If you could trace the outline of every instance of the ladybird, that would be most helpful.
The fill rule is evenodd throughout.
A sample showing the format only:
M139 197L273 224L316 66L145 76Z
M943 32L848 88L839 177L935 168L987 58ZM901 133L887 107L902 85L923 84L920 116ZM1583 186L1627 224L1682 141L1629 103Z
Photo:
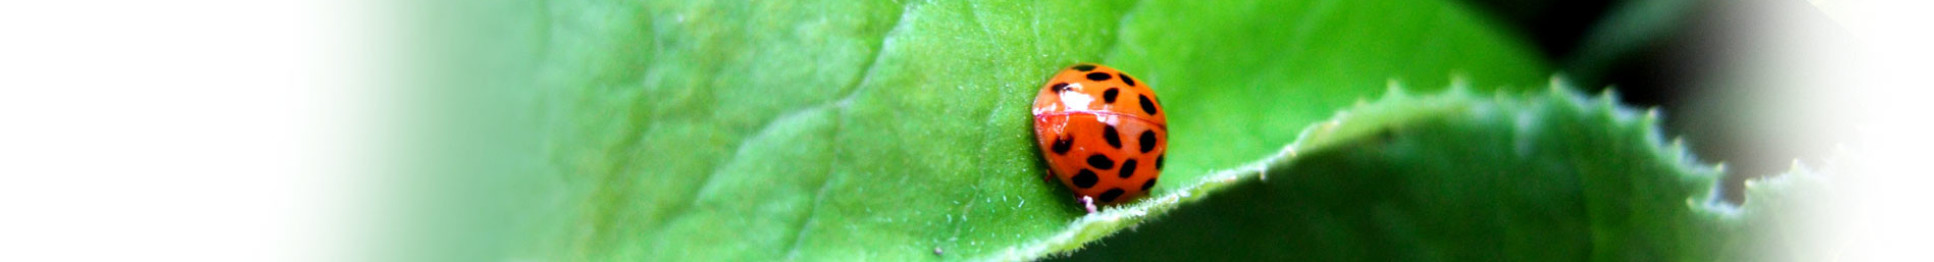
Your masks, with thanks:
M1065 186L1081 197L1088 197L1100 204L1116 204L1135 199L1147 193L1156 183L1163 165L1167 142L1166 116L1152 88L1115 68L1092 64L1078 64L1061 70L1047 81L1039 92L1033 105L1034 128L1038 144L1054 176Z

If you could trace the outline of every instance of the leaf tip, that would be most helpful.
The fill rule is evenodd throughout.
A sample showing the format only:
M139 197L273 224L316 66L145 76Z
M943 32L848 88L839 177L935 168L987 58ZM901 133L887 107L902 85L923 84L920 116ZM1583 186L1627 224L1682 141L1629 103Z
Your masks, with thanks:
M1674 160L1681 162L1690 162L1691 155L1686 146L1683 137L1675 137L1666 144L1666 149L1671 156L1675 158Z
M1596 98L1602 101L1608 101L1615 102L1619 100L1619 93L1616 91L1617 87L1615 86L1607 86L1601 90L1599 94Z
M1468 77L1461 73L1453 73L1450 78L1450 85L1447 94L1458 95L1468 95L1471 89Z
M1803 163L1801 159L1796 158L1791 160L1791 162L1789 165L1789 170L1811 170Z
M1548 80L1548 89L1553 93L1567 92L1572 91L1568 89L1569 84L1565 77L1561 74L1553 74Z
M1379 101L1389 100L1394 97L1399 98L1405 97L1407 95L1400 81L1394 78L1386 79L1386 91L1384 96Z

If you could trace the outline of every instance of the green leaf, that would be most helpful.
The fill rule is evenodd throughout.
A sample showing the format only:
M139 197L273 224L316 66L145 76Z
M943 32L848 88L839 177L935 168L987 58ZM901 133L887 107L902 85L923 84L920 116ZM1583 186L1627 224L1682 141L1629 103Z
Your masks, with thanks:
M1715 202L1711 190L1721 170L1695 164L1680 144L1662 145L1655 112L1638 113L1615 105L1615 98L1586 99L1559 85L1550 93L1480 99L1461 92L1417 98L1399 95L1341 114L1334 125L1320 125L1283 155L1252 168L1223 172L1228 179L1210 180L1200 204L1186 205L1070 257L1079 260L1245 260L1268 259L1358 260L1684 260L1707 261L1750 253L1753 239L1736 238L1743 231L1737 209ZM1763 221L1770 213L1747 218ZM1122 219L1139 220L1132 212Z
M1449 86L1456 75L1473 86L1519 89L1540 86L1549 67L1518 42L1499 33L1456 4L1439 1L1312 1L1290 2L1085 1L883 2L827 1L733 2L735 1L508 1L485 24L513 29L491 35L516 41L489 41L504 60L529 66L492 67L491 83L513 100L506 116L506 162L480 164L495 175L454 178L493 184L473 200L503 205L481 216L479 257L522 260L692 260L1028 258L1070 249L1130 224L1094 227L1066 190L1039 178L1047 172L1032 142L1028 106L1041 82L1056 69L1079 62L1102 62L1134 74L1157 90L1171 115L1171 158L1153 200L1189 190L1222 171L1274 155L1304 128L1368 97L1379 97L1391 81L1430 87Z

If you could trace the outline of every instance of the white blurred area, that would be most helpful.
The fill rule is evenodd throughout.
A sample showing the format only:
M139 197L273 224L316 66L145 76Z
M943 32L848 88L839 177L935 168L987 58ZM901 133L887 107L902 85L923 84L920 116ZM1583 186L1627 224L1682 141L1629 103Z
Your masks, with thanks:
M355 246L368 219L362 208L367 173L373 170L373 124L382 104L375 94L378 65L377 38L386 24L365 0L252 1L239 0L111 1L0 1L0 261L365 261Z
M1814 0L1813 4L1853 35L1852 50L1820 50L1848 55L1807 65L1818 70L1825 86L1809 89L1815 97L1842 99L1846 104L1824 101L1820 107L1834 109L1811 117L1830 121L1824 123L1850 126L1853 133L1843 157L1852 160L1849 172L1825 177L1836 196L1828 201L1820 216L1827 236L1821 240L1821 258L1846 261L1934 261L1934 253L1928 248L1934 245L1934 2L1907 0ZM1840 46L1827 39L1818 39L1818 46Z

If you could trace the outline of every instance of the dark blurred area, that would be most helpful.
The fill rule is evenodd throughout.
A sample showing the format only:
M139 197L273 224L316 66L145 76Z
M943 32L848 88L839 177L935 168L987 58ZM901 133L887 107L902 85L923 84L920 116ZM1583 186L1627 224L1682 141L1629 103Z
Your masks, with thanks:
M1599 0L1557 1L1535 0L1467 0L1466 2L1511 27L1534 41L1537 47L1549 57L1556 58L1571 54L1595 23L1604 18L1617 1Z
M1742 181L1788 170L1793 161L1818 164L1849 131L1798 116L1819 113L1821 108L1802 105L1809 93L1822 91L1824 81L1803 79L1809 72L1807 62L1837 59L1819 50L1834 50L1849 38L1840 26L1806 1L1793 0L1755 1L1732 0L1708 1L1642 0L1624 1L1590 0L1567 1L1515 0L1464 0L1467 4L1526 38L1559 67L1560 73L1593 95L1612 87L1625 104L1641 108L1656 107L1664 121L1665 139L1682 138L1689 150L1705 163L1725 163L1727 175L1719 189L1727 202L1743 203Z

